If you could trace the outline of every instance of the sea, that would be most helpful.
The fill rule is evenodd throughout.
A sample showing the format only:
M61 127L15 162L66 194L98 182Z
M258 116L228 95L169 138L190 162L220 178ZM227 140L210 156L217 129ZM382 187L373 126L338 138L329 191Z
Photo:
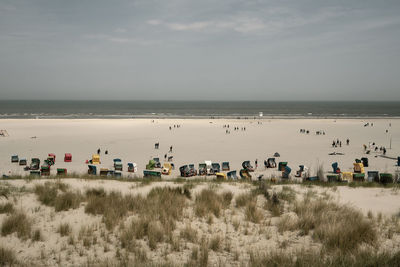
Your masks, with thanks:
M110 119L133 118L236 118L241 119L252 118L400 118L400 102L356 102L306 101L191 101L66 101L56 100L52 101L18 100L0 100L0 118L5 119L28 118L37 119L48 118L77 119L106 118Z

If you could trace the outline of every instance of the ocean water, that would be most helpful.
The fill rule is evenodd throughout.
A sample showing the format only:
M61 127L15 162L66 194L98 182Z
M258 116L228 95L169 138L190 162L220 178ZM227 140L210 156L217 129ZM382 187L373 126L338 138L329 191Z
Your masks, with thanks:
M247 102L231 101L15 101L8 101L2 100L0 103L0 118L114 118L162 118L166 117L189 118L208 118L212 117L221 118L249 118L258 117L261 111L264 118L302 118L306 117L315 118L360 118L389 117L400 117L400 102L285 102L281 101L267 102L245 101Z

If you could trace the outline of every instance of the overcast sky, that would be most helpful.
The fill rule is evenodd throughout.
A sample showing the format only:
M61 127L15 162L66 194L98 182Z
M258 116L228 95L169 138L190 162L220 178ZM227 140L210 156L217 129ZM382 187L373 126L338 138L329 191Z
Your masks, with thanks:
M0 99L94 99L137 100L146 99L187 100L393 100L400 101L400 0L338 0L334 1L312 0L267 0L263 1L239 0L126 0L120 1L96 0L0 0Z

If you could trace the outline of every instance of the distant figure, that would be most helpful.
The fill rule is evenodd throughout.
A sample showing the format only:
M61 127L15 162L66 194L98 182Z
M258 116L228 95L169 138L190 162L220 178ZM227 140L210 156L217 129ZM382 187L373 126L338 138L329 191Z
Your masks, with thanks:
M101 151L100 148L98 148L97 153L98 154L100 154Z
M164 160L168 159L167 158L167 154L164 155Z
M105 154L108 155L108 150L105 150Z
M348 138L346 141L347 146L348 145L349 145L350 140Z
M364 143L363 145L364 149L365 152L367 148L367 147Z
M386 153L386 148L384 146L383 151L383 155L387 154Z
M173 148L174 147L170 146L169 152L172 153Z
M258 159L255 160L255 166L257 170L258 164Z
M342 146L342 142L340 140L339 145L340 148Z
M170 131L172 129L170 125L169 128Z
M159 149L159 142L158 142L156 143L155 144L155 149Z
M388 133L388 130L386 128L386 133Z

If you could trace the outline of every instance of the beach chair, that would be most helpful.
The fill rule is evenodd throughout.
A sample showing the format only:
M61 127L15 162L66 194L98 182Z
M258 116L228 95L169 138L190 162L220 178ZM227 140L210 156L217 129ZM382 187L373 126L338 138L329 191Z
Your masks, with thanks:
M340 180L343 182L351 182L353 179L353 173L351 172L342 172L341 175Z
M15 155L11 156L11 162L14 163L18 163L19 161L19 159L18 155Z
M254 167L251 165L250 161L244 161L242 164L243 169L247 170L248 172L252 172L254 171Z
M338 182L340 181L339 174L328 174L327 177L328 182Z
M47 159L49 165L54 165L56 160L56 155L52 153L49 153Z
M115 171L113 170L108 170L107 173L107 177L115 177Z
M363 162L359 159L355 159L355 162L357 163L361 163Z
M97 167L93 165L88 165L88 174L91 175L97 175Z
M379 172L377 171L368 171L368 182L374 182L379 183Z
M397 166L400 166L400 157L398 157L397 160Z
M99 175L102 176L107 176L108 174L108 170L109 172L108 168L100 168L100 170Z
M229 171L230 169L229 162L222 162L222 171Z
M274 157L280 157L280 154L277 152L275 152L274 155Z
M362 182L365 180L365 173L353 173L353 181Z
M220 168L221 170L220 165L219 163L212 163L212 168L214 173L216 173L220 172Z
M27 164L27 160L25 158L21 158L19 161L19 165L22 166L28 165Z
M179 168L181 178L182 177L189 177L190 175L189 167L188 165L184 165Z
M58 176L67 175L67 169L65 168L57 168L57 174Z
M224 173L219 172L215 174L217 175L216 176L218 180L226 180L227 179L227 175Z
M212 162L207 160L205 162L207 171L207 175L214 175L214 172L212 166Z
M368 158L364 157L362 158L361 159L362 163L364 167L368 167L369 165Z
M157 178L161 178L161 172L157 171L149 170L145 170L143 171L144 177L150 178L153 177Z
M41 176L49 176L50 174L50 166L44 165L42 165L40 169Z
M227 173L227 177L230 179L237 179L237 171L235 170L233 171L231 171Z
M304 171L304 165L299 165L299 169L300 170L296 171L296 173L295 177L301 177Z
M113 160L114 164L114 167L115 171L122 171L123 169L122 163L121 159L117 158Z
M168 160L167 158L168 162L174 161L173 160L173 156L168 156Z
M64 162L71 162L72 160L72 154L70 153L65 153L64 160Z
M393 183L393 178L392 174L388 173L380 173L380 183L384 184Z
M39 170L40 164L40 159L38 158L32 158L31 161L30 166L30 170Z
M243 179L250 179L250 181L252 177L251 175L247 169L241 169L240 172L240 177Z
M164 163L163 165L162 174L166 175L170 175L172 171L172 167L170 163Z
M276 168L277 165L275 161L275 158L268 158L264 165L265 165L266 168Z
M280 171L284 171L286 166L287 166L288 163L286 162L279 162L278 166L278 170Z
M137 164L135 163L130 163L126 164L128 165L128 172L133 172L131 173L137 172Z
M153 160L149 160L149 162L146 166L146 169L149 170L153 170L155 168L156 162Z
M197 170L196 172L195 166L194 164L190 164L188 165L189 169L189 176L196 176L197 174Z
M338 164L339 163L336 162L332 163L333 173L340 173L340 167L339 169Z
M100 155L96 154L93 154L92 157L92 162L90 163L95 164L100 164Z
M283 172L282 173L282 178L286 178L287 180L289 177L290 172L291 174L291 168L287 166L285 166L285 168Z
M203 175L207 175L207 165L204 163L200 163L199 166L198 171L198 175L202 176Z
M153 158L153 159L155 163L155 164L154 168L161 168L161 163L159 159L160 158Z
M122 178L122 173L118 171L115 171L114 173L114 177L120 178L121 176Z
M354 168L354 172L357 173L365 173L364 167L363 163L353 163Z

